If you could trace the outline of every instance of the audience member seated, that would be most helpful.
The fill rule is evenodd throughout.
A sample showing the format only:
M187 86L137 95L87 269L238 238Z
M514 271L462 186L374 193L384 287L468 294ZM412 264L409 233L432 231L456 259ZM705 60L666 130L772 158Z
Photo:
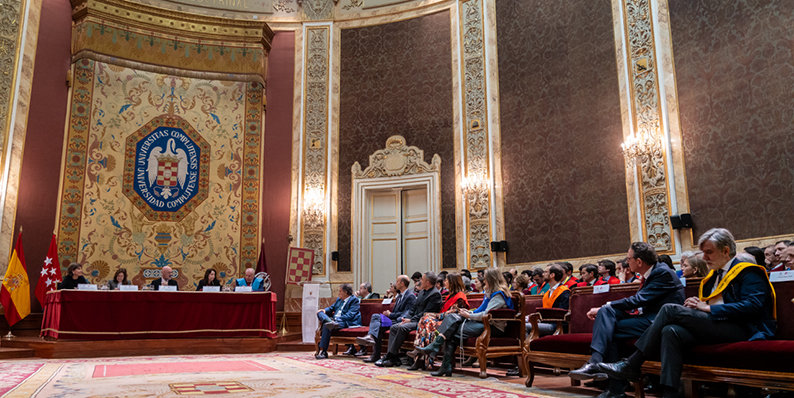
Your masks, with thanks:
M448 289L447 290L445 281L446 283L447 274L441 273L439 273L436 283L436 288L438 289L442 296L444 296L450 293Z
M788 246L784 250L780 251L779 257L780 265L771 271L773 272L786 271L791 270L794 266L794 241L790 241L786 245Z
M570 288L574 286L580 281L577 278L573 276L573 265L569 262L561 262L556 264L558 264L562 266L565 271L566 278L561 282L565 285Z
M622 283L631 283L638 282L639 280L636 275L636 273L632 271L630 266L628 264L628 258L625 258L616 262L616 272L618 276Z
M775 243L775 263L774 261L775 266L772 268L771 272L784 271L787 269L783 263L786 257L785 250L786 252L786 247L792 242L789 240L782 240L784 241L779 241Z
M484 278L485 277L478 275L474 282L474 292L479 293L483 293L484 290L483 285Z
M620 279L616 275L616 263L607 259L598 261L598 278L594 285L596 286L604 284L620 284Z
M744 252L749 254L754 257L754 263L762 266L766 268L766 262L765 257L764 250L758 247L754 246L750 246L745 248L744 247Z
M767 246L764 250L766 267L769 271L777 265L775 253L775 246L774 244Z
M399 366L401 362L398 355L401 347L410 332L416 330L419 321L425 313L438 313L442 306L442 300L440 292L435 287L437 277L435 273L428 271L422 276L420 284L421 290L416 299L416 304L408 316L400 319L400 323L391 326L389 332L388 351L385 357L375 362L378 367L386 367Z
M503 279L505 280L509 288L510 291L515 290L513 283L513 277L512 273L508 272L502 272Z
M576 283L573 287L580 287L593 286L597 279L598 271L598 267L594 264L584 264L582 267L580 272L581 278L580 282Z
M328 359L327 351L330 341L331 335L334 330L360 326L361 322L360 305L360 300L353 295L352 287L348 284L342 284L339 288L337 298L333 305L324 309L318 310L317 315L322 327L321 340L319 344L320 352L316 355L316 359ZM350 345L351 349L354 346ZM248 270L254 270L250 268Z
M660 263L653 247L646 242L633 242L628 251L628 265L631 271L640 275L641 286L635 295L607 303L601 307L592 308L586 315L594 321L591 345L591 357L587 363L579 369L569 372L570 377L577 380L585 380L589 379L602 380L608 378L597 364L603 362L615 362L619 359L617 349L619 341L640 337L651 324L662 306L669 303L684 304L684 287L677 276L666 264ZM624 393L624 381L610 377L609 388L604 394L605 397L622 397Z
M666 255L660 255L659 258L659 262L667 265L671 270L676 271L672 258L668 255L664 254Z
M204 279L200 280L196 291L202 291L205 286L220 286L221 284L217 277L217 271L212 268L205 270Z
M418 349L428 346L435 339L437 327L441 324L446 315L452 313L457 313L461 309L469 309L469 304L465 294L465 289L461 275L454 273L448 275L445 281L445 288L449 293L442 306L440 313L425 313L418 323L416 338L414 342L415 350L407 354L416 358L414 364L407 370L417 370L432 367L434 357L425 357L421 355Z
M680 263L683 268L683 265L687 258L692 257L697 257L702 254L701 252L697 251L698 252L690 251L684 251L681 255L680 259ZM676 271L677 276L682 277L683 275L683 271L684 270L680 269Z
M516 279L515 283L516 289L520 291L525 295L530 295L531 293L530 283L533 283L528 275L522 272Z
M474 285L471 280L467 277L466 276L462 276L462 281L463 279L464 287L467 295L473 291Z
M379 299L381 294L372 292L372 285L368 282L360 284L359 289L356 293L356 297L360 300L367 299Z
M533 267L531 276L534 284L535 285L531 286L530 292L532 295L536 295L544 293L548 290L549 286L548 285L544 286L545 284L544 273L544 269L540 267Z
M364 360L364 362L374 362L380 359L381 353L382 331L392 326L393 323L398 322L403 318L407 318L415 306L416 302L416 297L410 287L411 282L407 275L400 275L392 286L397 292L396 296L393 300L393 305L392 310L386 310L379 314L372 314L370 321L368 334L364 337L357 337L356 342L360 347L373 346L373 353L369 358Z
M78 263L71 263L67 270L67 275L63 279L63 281L59 284L58 289L63 290L76 289L79 284L88 284L87 280L83 277L82 272L82 265Z
M119 290L121 285L131 285L131 283L128 279L128 274L126 268L119 268L115 273L113 279L109 280L107 285L109 290Z
M422 275L420 272L414 272L411 278L414 284L414 294L416 295L421 291Z
M742 262L737 258L735 240L727 229L715 228L707 232L698 240L710 273L701 283L699 296L687 298L684 304L668 303L662 307L652 324L642 335L636 343L637 351L627 359L616 363L600 363L596 367L611 378L633 380L640 376L641 366L648 356L661 356L661 365L660 383L663 389L663 398L678 398L684 355L694 346L770 339L774 336L776 328L775 293L763 266L747 262Z
M240 278L232 280L232 287L235 288L239 286L250 286L252 291L264 291L265 284L263 278L255 278L255 270L252 268L247 268L244 274L244 278Z
M488 268L485 272L484 286L485 294L482 305L472 312L462 309L457 313L448 313L436 330L438 334L432 344L418 350L429 357L434 357L446 342L443 361L438 371L430 374L434 376L451 376L452 372L454 355L458 345L467 338L481 335L484 330L482 319L484 315L494 310L504 308L515 309L508 286L502 274L497 268ZM490 323L492 336L497 337L502 336L507 325L505 321L494 321Z
M564 285L561 282L564 276L564 270L556 264L551 266L548 274L549 278L548 283L552 286L547 293L543 294L542 308L552 308L569 309L570 290ZM556 329L556 323L542 322L538 324L539 337L550 335L554 333ZM532 332L532 324L527 322L526 325L526 330L528 334ZM588 263L588 267L592 266L592 268L597 269L594 265Z
M396 287L394 283L392 282L389 287L384 297L385 298L395 298L399 292Z
M166 285L171 286L178 286L177 282L171 278L173 272L172 268L168 266L164 266L161 270L161 278L152 281L151 286L153 286L155 290L159 290L161 285L162 286Z
M705 277L708 271L706 262L702 259L696 256L692 256L684 259L681 263L682 277L686 278L690 278Z

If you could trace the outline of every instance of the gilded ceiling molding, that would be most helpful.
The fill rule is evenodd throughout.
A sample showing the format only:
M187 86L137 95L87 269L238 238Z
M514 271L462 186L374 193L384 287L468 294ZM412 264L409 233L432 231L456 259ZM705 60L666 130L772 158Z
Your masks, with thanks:
M628 58L632 112L635 132L648 134L653 145L652 154L638 163L640 174L640 191L642 206L645 238L657 251L666 252L674 250L674 238L669 221L670 205L664 130L662 123L658 72L654 37L653 22L650 0L625 0L625 22L628 40Z
M299 6L301 6L302 15L305 20L313 21L326 20L332 20L334 17L334 9L338 0L297 0Z
M72 32L72 46L73 62L83 58L103 61L98 55L174 69L173 74L180 75L182 70L226 74L264 77L266 73L266 60L274 34L264 21L238 20L197 15L119 0L77 0L72 2L73 27Z
M435 172L440 173L441 158L438 154L434 154L430 164L424 162L424 151L414 146L407 146L405 138L399 135L388 137L385 149L379 150L369 156L369 165L366 169L362 170L359 162L355 162L351 168L353 180L357 179L391 177L395 177Z
M468 251L467 256L469 268L479 268L491 266L490 243L491 239L490 220L490 176L488 127L486 99L485 48L482 0L467 0L460 3L460 15L462 35L461 61L463 78L462 90L464 97L463 111L464 157L465 176L468 182L464 190L468 231Z
M303 145L302 184L301 194L303 198L304 208L300 211L306 211L309 206L317 206L325 209L328 154L328 107L330 47L330 26L310 26L306 28L305 52L305 72L302 147ZM301 217L301 247L314 250L315 256L312 274L325 276L325 241L327 214L323 212L319 217ZM307 203L312 199L321 203Z

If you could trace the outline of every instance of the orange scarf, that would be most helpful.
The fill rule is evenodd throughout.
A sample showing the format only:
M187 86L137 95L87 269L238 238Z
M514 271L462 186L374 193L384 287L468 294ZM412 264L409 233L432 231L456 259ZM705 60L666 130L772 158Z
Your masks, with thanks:
M444 313L448 311L459 299L461 299L465 302L467 307L469 305L466 297L464 293L462 292L458 292L453 296L449 296L443 306L440 313Z
M543 308L552 308L555 301L564 291L568 291L569 289L567 286L561 283L553 292L551 290L544 294L542 301Z

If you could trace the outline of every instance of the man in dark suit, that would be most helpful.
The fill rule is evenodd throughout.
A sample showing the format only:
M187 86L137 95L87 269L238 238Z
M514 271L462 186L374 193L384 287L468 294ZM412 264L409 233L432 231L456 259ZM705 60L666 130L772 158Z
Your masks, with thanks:
M670 303L683 304L685 296L684 288L679 279L671 269L664 264L660 264L655 251L650 244L643 242L633 242L628 251L628 265L631 271L640 275L641 287L635 295L619 300L610 302L599 308L592 308L586 315L595 320L591 345L591 357L587 364L579 369L569 372L571 378L579 380L593 379L600 380L606 379L607 375L600 371L597 364L601 362L614 362L618 360L617 341L640 337L650 325L663 305ZM625 397L623 381L611 377L608 390L601 394L600 398Z
M164 266L161 270L161 278L156 280L152 281L151 286L153 286L155 290L160 290L160 286L164 285L173 286L177 286L178 291L178 285L176 281L170 278L173 272L172 268L168 266Z
M677 397L683 363L683 354L697 344L717 344L751 340L764 340L773 337L776 329L774 290L768 279L765 267L736 259L736 245L732 235L727 229L715 228L706 232L699 240L699 245L710 272L701 282L699 297L689 297L683 305L675 304L664 305L652 324L636 343L637 351L627 360L615 363L602 363L598 365L601 371L614 378L631 379L639 377L641 366L647 356L661 355L662 369L660 379L664 397Z
M399 366L401 363L398 356L400 348L410 332L417 329L418 322L425 313L435 313L439 312L442 306L442 300L440 292L435 287L437 277L435 273L431 272L426 272L421 279L421 290L416 299L416 304L407 317L400 318L400 323L391 326L388 344L388 351L385 357L375 362L376 366L386 367Z
M354 327L358 327L361 323L360 304L360 300L354 296L352 287L348 284L342 284L339 289L338 297L333 305L317 312L318 319L321 321L322 329L321 340L319 344L320 352L314 357L317 359L328 359L327 349L329 345L332 332L337 329Z
M390 321L396 324L403 318L407 317L416 304L416 297L410 287L411 282L407 275L400 275L395 282L395 287L399 292L397 296L393 299L393 311L386 310L381 314L373 314L370 321L368 334L364 337L359 337L355 340L361 347L374 346L372 355L363 361L368 362L376 362L381 356L381 347L384 328L382 328L382 315L387 317Z

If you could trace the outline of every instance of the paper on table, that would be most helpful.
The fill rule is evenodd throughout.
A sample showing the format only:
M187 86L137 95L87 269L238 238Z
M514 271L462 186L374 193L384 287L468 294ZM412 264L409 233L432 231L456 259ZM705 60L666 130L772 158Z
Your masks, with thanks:
M252 287L250 286L236 286L235 291L236 292L252 292Z
M382 305L387 305L391 304L393 299L391 298L386 298L382 301Z
M95 284L78 284L78 287L77 285L78 290L98 290L97 285Z
M769 276L769 280L772 282L776 282L789 281L794 280L794 271L781 271L779 272L771 272Z
M177 286L167 285L161 285L158 290L161 291L173 291L173 292L177 291Z
M138 291L139 289L140 288L136 285L123 285L119 286L119 288L120 291Z
M593 287L593 294L596 294L609 292L610 288L610 285L608 284L601 284L603 285L598 285Z
M203 286L202 290L205 292L220 292L220 286Z

